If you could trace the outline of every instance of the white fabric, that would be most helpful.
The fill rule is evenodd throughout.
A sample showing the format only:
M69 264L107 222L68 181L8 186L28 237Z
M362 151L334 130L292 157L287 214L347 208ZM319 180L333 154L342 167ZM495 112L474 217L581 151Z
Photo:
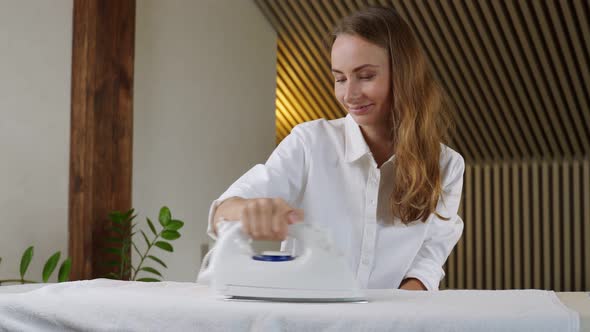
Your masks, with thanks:
M99 279L95 280L55 284L21 294L0 294L0 331L219 331L432 331L533 331L537 332L552 331L574 332L579 330L579 318L577 313L570 310L561 303L553 292L532 290L510 291L456 291L422 292L395 290L368 290L369 303L363 304L342 303L336 304L275 303L261 302L232 302L219 299L206 287L198 284L169 282L153 283L127 282Z
M393 188L391 185L395 156L378 168L359 127L351 117L328 121L322 119L300 124L278 146L264 165L256 165L233 184L210 207L208 234L214 238L211 227L215 210L219 204L229 197L256 198L267 197L282 198L292 206L305 210L305 222L318 224L331 231L336 244L347 254L351 268L363 288L398 288L402 280L408 277L418 278L430 290L436 290L444 274L442 266L461 235L464 223L457 214L463 183L464 161L460 154L442 144L440 165L443 181L443 194L436 211L451 220L445 221L432 214L425 224L418 220L406 226L390 214L389 198ZM286 242L284 250L292 249L292 243Z

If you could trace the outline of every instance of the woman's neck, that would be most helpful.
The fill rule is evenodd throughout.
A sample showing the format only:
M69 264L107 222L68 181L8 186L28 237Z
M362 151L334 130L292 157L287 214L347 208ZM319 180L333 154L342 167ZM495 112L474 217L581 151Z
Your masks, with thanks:
M379 167L393 155L393 143L391 139L391 133L389 129L385 127L379 128L371 128L361 127L361 131L366 142L378 166Z

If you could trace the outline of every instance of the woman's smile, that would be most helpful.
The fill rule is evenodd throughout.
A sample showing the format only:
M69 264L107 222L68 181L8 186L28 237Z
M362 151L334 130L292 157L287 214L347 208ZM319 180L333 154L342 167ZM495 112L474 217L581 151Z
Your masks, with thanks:
M349 106L347 107L349 112L355 115L362 115L366 114L372 109L373 103L369 103L371 104L367 104L360 106Z

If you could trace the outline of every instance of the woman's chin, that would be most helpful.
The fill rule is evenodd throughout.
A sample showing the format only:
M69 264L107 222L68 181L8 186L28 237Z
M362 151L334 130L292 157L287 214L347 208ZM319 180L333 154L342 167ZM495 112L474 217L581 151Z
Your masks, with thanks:
M349 113L356 123L361 126L371 126L375 125L377 121L376 120L374 114L370 113L356 114L358 113L349 112Z

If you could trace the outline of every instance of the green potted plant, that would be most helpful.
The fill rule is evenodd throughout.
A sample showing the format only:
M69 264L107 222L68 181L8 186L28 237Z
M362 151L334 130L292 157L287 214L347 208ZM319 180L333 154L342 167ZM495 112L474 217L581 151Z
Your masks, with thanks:
M7 283L12 284L18 283L22 284L39 283L39 281L30 280L24 277L26 274L34 255L34 247L30 246L22 254L20 262L20 278L4 279L0 279L0 286ZM44 265L42 273L42 282L46 283L54 272L59 262L62 253L58 251L49 258ZM68 281L71 267L71 259L67 257L61 264L58 274L58 282ZM0 257L0 264L2 260Z
M109 214L111 233L117 235L107 239L107 244L105 251L114 255L115 259L106 262L107 265L115 266L117 271L108 273L106 277L111 279L155 282L160 281L163 276L159 269L168 267L163 260L151 251L157 249L172 253L174 249L170 242L181 237L180 230L184 225L183 221L173 218L169 208L165 206L160 209L158 217L158 227L153 223L150 218L146 218L146 222L150 230L150 236L142 230L136 231L137 223L132 222L136 216L133 209L123 212L115 211ZM139 260L137 264L132 264L131 254L132 250L137 253ZM142 244L135 241L140 235ZM148 267L148 262L152 264Z
M139 234L134 230L137 224L133 222L136 216L133 209L124 212L114 211L109 214L109 228L115 236L110 237L105 240L104 251L113 255L114 259L102 263L116 268L117 272L110 272L105 277L114 279L153 282L161 281L163 276L159 269L168 267L164 261L152 252L156 248L168 252L174 252L174 247L170 242L181 237L180 230L184 225L183 221L173 218L169 208L165 206L160 209L158 217L158 227L147 217L146 222L150 230L150 236L140 229ZM20 262L20 278L0 279L0 286L4 284L19 284L39 283L39 281L27 279L26 274L34 255L34 247L30 246L23 252ZM44 265L42 275L42 281L46 284L58 265L62 254L58 251L51 256ZM71 268L71 259L67 258L60 264L57 281L62 282L68 281ZM131 256L131 249L138 254L139 262L133 266ZM141 233L141 244L135 242ZM147 262L156 263L149 266Z

